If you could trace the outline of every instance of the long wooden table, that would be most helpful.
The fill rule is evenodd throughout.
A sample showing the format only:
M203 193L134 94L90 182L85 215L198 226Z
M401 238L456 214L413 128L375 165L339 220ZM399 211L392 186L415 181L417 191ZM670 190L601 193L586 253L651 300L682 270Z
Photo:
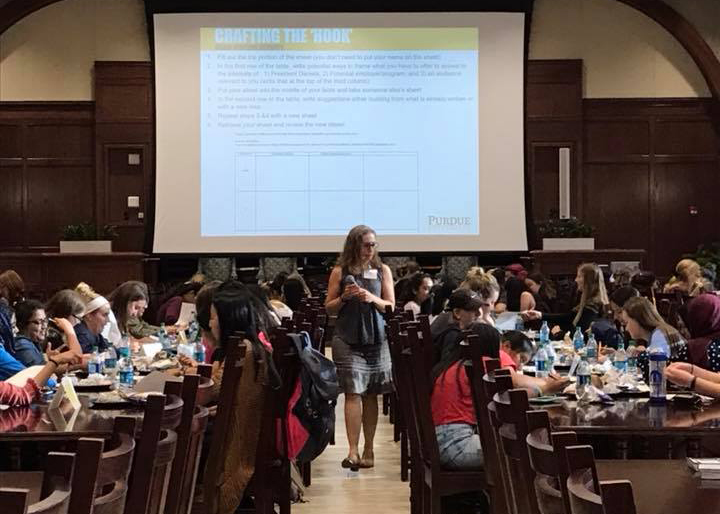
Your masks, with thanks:
M720 511L720 481L702 481L690 470L684 460L597 460L596 464L599 480L631 480L637 514L660 514L664 513L681 514L691 514L712 513Z
M671 402L658 406L650 404L647 398L618 398L613 405L593 404L579 405L575 400L564 400L560 404L541 407L548 411L551 424L555 430L571 431L576 432L581 440L595 444L602 439L610 444L614 458L627 459L632 454L668 458L685 456L700 457L705 441L720 439L720 402L716 402L700 407L677 405Z

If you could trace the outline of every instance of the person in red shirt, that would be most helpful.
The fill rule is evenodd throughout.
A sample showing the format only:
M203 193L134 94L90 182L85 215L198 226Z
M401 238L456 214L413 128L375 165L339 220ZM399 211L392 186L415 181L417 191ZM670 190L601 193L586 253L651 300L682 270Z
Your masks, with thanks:
M448 469L474 469L483 467L483 454L479 436L477 432L477 417L473 403L471 387L462 362L461 345L462 338L458 338L446 352L441 360L433 369L431 374L434 384L431 400L431 408L440 454L441 464ZM549 392L555 392L565 387L567 380L552 377L541 379L522 375L516 372L520 362L519 355L527 351L525 344L515 345L515 351L511 341L505 341L505 347L518 356L517 360L501 347L501 336L495 328L484 323L476 322L471 325L470 329L478 338L478 344L482 346L485 359L499 358L501 367L511 369L514 387L527 389L530 396L537 396Z

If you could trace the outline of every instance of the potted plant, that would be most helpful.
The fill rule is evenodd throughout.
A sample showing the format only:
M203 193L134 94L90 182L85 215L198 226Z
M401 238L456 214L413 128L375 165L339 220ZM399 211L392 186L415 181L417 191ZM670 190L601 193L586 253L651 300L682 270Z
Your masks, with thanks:
M586 224L574 217L564 219L558 218L552 218L542 222L537 225L538 234L542 238L543 244L543 250L592 250L595 248L593 235L595 231L594 227Z
M86 222L86 223L66 225L63 229L63 236L60 242L60 253L108 253L112 252L112 240L118 236L115 226L108 225L98 228L94 223Z

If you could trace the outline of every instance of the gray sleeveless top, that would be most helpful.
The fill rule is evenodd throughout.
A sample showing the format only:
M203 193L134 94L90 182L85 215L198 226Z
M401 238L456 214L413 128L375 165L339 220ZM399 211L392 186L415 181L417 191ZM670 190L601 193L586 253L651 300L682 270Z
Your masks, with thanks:
M362 302L354 298L344 303L339 311L334 330L334 334L347 344L351 346L362 346L378 344L385 340L385 328L384 319L377 309L374 304ZM382 269L377 269L377 278L363 278L363 273L352 275L358 286L365 289L376 296L381 297L382 285ZM340 286L341 291L345 289L347 273L344 269Z

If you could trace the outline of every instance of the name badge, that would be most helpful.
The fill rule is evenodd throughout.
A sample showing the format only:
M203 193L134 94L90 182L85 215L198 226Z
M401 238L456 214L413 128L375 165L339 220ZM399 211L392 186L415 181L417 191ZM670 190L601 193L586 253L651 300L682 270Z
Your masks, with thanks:
M363 276L364 279L368 279L375 280L378 278L378 270L376 269L369 269L364 271Z

